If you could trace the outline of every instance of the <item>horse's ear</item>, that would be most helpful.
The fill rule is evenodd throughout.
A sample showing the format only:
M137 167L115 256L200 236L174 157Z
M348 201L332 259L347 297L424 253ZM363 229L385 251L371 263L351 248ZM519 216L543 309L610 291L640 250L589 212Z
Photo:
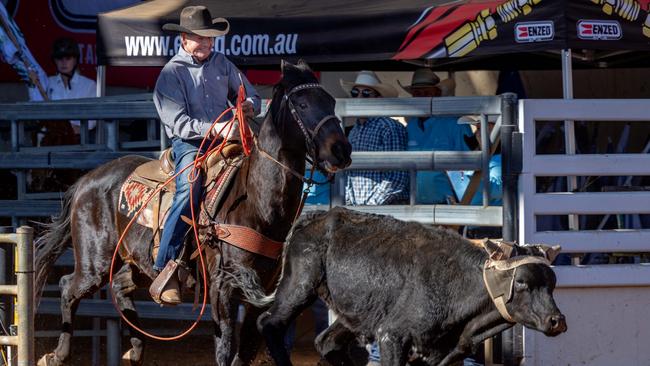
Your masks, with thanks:
M297 66L305 70L307 70L311 71L311 69L310 67L305 60L301 59L298 60Z
M290 68L294 68L295 66L289 62L283 59L281 61L281 70L283 74Z

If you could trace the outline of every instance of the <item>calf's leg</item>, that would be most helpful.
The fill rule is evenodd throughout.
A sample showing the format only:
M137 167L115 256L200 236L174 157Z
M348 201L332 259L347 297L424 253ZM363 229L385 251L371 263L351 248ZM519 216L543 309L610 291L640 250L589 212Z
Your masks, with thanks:
M317 297L316 290L322 282L323 272L321 258L321 251L314 247L305 249L310 243L304 241L290 242L284 264L283 273L275 295L275 301L269 310L262 314L258 319L257 325L267 344L268 349L277 366L286 366L291 365L288 353L284 346L284 339L287 327L301 312L314 302Z

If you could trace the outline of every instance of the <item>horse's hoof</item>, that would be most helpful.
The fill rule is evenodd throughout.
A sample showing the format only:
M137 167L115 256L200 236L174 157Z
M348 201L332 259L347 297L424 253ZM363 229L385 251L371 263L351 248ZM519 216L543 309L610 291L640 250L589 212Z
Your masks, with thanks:
M49 353L45 355L37 362L37 366L58 366L62 365L62 361L61 363L56 357L54 353Z
M135 353L136 352L132 349L123 354L122 359L122 363L121 361L122 366L138 366L142 365L142 359L136 359Z

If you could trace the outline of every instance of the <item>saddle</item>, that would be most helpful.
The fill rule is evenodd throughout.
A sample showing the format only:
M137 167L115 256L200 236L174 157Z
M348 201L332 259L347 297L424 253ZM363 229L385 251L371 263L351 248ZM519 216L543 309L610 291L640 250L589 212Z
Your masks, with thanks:
M153 241L152 256L155 260L160 242L161 231L167 218L176 187L173 179L167 186L163 184L174 175L175 164L171 155L171 149L165 149L158 160L153 160L138 166L123 184L120 190L119 205L119 212L131 220L154 192L163 185L162 189L148 202L136 220L138 224L153 229ZM206 195L206 200L201 200L203 206L194 212L200 212L199 225L207 225L210 219L205 213L213 213L223 197L224 193L232 182L243 162L242 146L236 142L225 146L220 153L213 152L205 160L201 168L201 173L204 177L201 191ZM127 258L129 254L121 249L122 258Z

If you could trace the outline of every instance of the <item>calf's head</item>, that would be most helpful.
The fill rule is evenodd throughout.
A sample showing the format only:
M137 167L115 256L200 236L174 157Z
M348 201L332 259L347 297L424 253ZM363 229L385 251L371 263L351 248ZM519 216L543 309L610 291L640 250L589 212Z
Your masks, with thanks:
M495 305L503 317L508 321L522 324L527 327L542 332L548 336L555 336L567 330L566 319L557 306L553 298L553 293L556 283L556 278L550 264L560 250L559 246L551 247L542 245L524 246L518 246L502 242L486 242L485 247L490 257L484 268L484 280L488 291Z

